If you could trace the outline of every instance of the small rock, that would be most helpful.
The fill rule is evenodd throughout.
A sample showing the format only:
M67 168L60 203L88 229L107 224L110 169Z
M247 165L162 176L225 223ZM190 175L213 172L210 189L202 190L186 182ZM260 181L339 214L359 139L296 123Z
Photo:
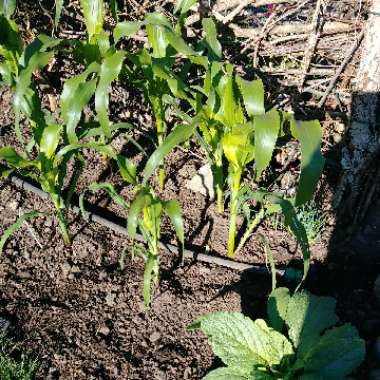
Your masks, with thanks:
M19 278L24 279L29 279L33 276L28 272L24 271L19 271L21 272L17 272L19 273L17 274Z
M161 338L161 334L160 333L156 331L157 332L153 332L150 336L149 339L151 343L153 343L157 341Z
M53 223L53 222L51 217L47 217L44 223L44 226L49 227L51 227Z
M107 336L110 334L110 329L105 325L101 326L98 330L98 333L102 335Z
M0 317L0 336L2 335L6 335L11 325L10 321L4 318Z
M107 305L111 307L115 305L115 301L116 295L114 293L110 292L108 292L106 296L105 300L107 304Z
M186 182L185 187L190 190L197 192L205 196L209 196L210 199L214 199L215 195L213 179L213 174L210 165L206 164L201 167L198 172L191 180Z
M9 202L8 205L9 209L13 210L13 211L17 210L18 206L18 202L15 200L13 200Z
M73 274L77 274L82 272L81 271L79 267L75 265L73 266L72 266L71 271Z
M62 265L62 271L63 275L65 278L68 277L68 273L69 274L71 270L71 266L67 262Z
M334 133L333 135L333 139L334 143L339 144L342 140L342 135L338 133Z

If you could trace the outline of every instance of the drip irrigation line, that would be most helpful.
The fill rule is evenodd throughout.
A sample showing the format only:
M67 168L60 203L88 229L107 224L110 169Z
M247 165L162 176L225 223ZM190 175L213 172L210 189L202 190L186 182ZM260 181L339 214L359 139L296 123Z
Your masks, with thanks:
M159 247L176 255L180 255L182 251L183 257L191 260L213 264L243 272L251 272L256 274L269 275L270 273L268 269L264 266L248 264L213 256L188 249L182 250L176 245L159 241ZM94 212L86 211L84 217L86 220L94 222L108 228L117 233L128 236L127 228L104 217ZM25 180L13 174L9 179L11 183L38 196L43 199L49 199L49 195L44 191ZM81 214L80 208L76 205L70 204L70 210L77 214ZM135 240L142 243L146 242L144 238L141 234L136 234ZM280 276L284 275L284 270L276 269L276 274Z

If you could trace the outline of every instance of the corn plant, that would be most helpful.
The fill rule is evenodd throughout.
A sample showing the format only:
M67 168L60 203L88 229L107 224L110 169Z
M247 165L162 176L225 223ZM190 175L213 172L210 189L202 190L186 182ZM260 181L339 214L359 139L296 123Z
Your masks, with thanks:
M186 86L180 73L175 73L175 67L176 58L180 55L185 56L198 54L191 47L187 45L165 17L158 14L155 13L147 15L144 21L138 22L122 22L118 23L115 29L114 34L116 42L123 37L127 37L145 27L149 44L149 48L143 48L136 52L127 54L129 64L126 68L126 73L130 81L135 85L142 89L146 98L151 106L156 130L158 146L162 145L167 133L167 119L170 106L175 100L185 100L191 102L192 100L189 95L185 90ZM165 176L163 162L159 169L159 183L161 188L164 188Z
M207 337L214 352L223 362L225 366L212 370L202 380L230 379L243 380L263 379L270 380L312 380L316 379L337 380L344 380L362 363L365 353L365 341L360 338L356 328L348 323L335 327L338 320L335 310L335 300L330 297L320 297L313 295L306 291L290 295L287 288L277 288L270 294L267 305L268 320L258 319L254 321L240 313L234 312L216 312L199 318L189 326L189 330L200 329Z

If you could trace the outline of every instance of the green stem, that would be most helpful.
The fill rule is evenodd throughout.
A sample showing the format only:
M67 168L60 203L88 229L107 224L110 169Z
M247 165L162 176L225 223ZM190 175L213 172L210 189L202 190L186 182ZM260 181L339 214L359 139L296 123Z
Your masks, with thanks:
M253 231L263 219L265 216L265 212L264 208L261 208L257 214L255 216L250 222L236 250L235 249L235 254L241 250L245 243L251 235Z
M229 235L229 239L227 257L233 257L235 252L235 247L236 229L238 209L238 195L240 188L241 174L240 170L235 172L231 173L232 177L231 202L230 200L230 216Z
M158 142L158 146L162 145L164 140L164 136L165 130L163 121L159 116L156 120L156 125ZM165 185L165 174L164 163L162 163L159 168L159 185L161 190L163 190Z
M62 209L57 208L56 215L57 215L57 219L59 224L62 236L64 243L66 246L70 246L71 244L71 239L68 231L66 218Z

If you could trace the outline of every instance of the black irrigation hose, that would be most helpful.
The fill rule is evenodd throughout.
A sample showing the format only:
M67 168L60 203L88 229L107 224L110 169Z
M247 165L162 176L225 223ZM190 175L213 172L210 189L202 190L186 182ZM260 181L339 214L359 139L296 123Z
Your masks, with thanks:
M257 274L263 274L268 275L269 271L265 266L253 265L234 261L196 252L192 250L186 249L182 252L184 257L192 260L214 264L239 271L246 271L253 272ZM86 215L85 216L87 220L95 222L116 232L124 235L128 235L127 228L119 224L109 220L93 212L86 211ZM10 181L15 185L31 192L43 199L47 199L50 197L47 193L21 178L11 174ZM177 255L182 251L175 245L161 242L160 242L159 243L159 247ZM80 214L81 212L78 206L72 205L69 207L75 214ZM145 242L145 239L138 233L134 239L140 242ZM276 269L276 273L281 276L284 274L284 270Z

